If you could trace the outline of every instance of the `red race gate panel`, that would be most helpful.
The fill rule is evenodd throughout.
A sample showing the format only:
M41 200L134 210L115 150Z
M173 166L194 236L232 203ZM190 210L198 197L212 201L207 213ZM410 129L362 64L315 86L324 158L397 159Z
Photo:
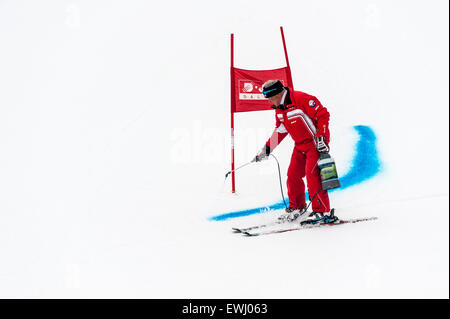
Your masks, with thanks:
M262 86L266 81L278 79L282 81L285 86L289 86L290 71L288 67L269 70L247 70L235 68L231 68L234 75L234 108L231 112L243 112L267 110L271 110L271 106L266 98L262 95Z

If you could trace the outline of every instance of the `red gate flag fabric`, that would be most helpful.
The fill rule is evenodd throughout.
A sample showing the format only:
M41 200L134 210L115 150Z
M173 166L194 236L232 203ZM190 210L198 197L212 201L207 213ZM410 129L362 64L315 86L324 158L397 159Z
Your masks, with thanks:
M231 84L234 86L234 103L232 103L232 112L243 112L267 110L271 110L270 105L262 93L262 85L267 81L277 79L281 80L284 86L290 86L290 71L288 66L283 68L268 70L247 70L236 68L232 68L234 83Z

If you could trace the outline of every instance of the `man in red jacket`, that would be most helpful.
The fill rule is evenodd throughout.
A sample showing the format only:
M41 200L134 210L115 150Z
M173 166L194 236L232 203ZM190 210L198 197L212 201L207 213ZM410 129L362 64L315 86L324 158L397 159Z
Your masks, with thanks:
M287 174L287 185L289 201L289 206L286 211L280 218L292 221L297 219L301 222L308 218L308 214L302 214L306 206L305 197L305 186L303 180L305 175L312 205L313 214L318 220L330 213L330 205L327 191L322 189L318 166L319 152L329 152L328 145L330 138L328 126L330 116L327 110L316 97L307 94L299 91L291 91L278 80L270 80L263 84L263 94L275 108L276 126L274 131L260 153L255 157L255 161L265 160L274 149L289 133L295 144Z

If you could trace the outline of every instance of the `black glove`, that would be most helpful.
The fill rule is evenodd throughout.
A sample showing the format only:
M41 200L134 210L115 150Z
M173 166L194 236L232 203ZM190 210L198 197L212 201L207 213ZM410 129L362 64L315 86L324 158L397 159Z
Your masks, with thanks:
M320 137L317 137L317 142L316 147L318 152L321 153L328 153L329 151L329 146L328 146L326 141L326 137L322 136L318 136Z
M271 152L271 150L269 146L265 145L261 151L252 161L253 162L258 162L267 159Z

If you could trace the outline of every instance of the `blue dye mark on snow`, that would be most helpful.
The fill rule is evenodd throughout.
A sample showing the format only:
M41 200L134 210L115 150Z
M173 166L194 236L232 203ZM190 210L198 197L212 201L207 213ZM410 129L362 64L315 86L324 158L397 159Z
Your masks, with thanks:
M356 154L352 161L352 165L348 173L339 179L341 183L341 187L337 189L331 190L332 191L345 189L354 186L370 179L382 171L382 165L378 153L376 145L376 136L372 129L368 126L359 125L354 127L359 136L359 139L356 146Z
M341 184L341 188L329 190L329 192L340 191L359 184L372 178L380 172L382 168L376 145L376 136L372 129L368 126L359 125L354 127L359 136L359 139L356 145L356 152L351 165L349 172L345 175L339 178ZM272 205L250 209L231 212L211 217L210 220L218 221L261 213L265 213L269 209L275 210L284 208L284 203L281 201ZM308 200L309 196L306 192L306 197ZM288 204L288 199L285 200Z

